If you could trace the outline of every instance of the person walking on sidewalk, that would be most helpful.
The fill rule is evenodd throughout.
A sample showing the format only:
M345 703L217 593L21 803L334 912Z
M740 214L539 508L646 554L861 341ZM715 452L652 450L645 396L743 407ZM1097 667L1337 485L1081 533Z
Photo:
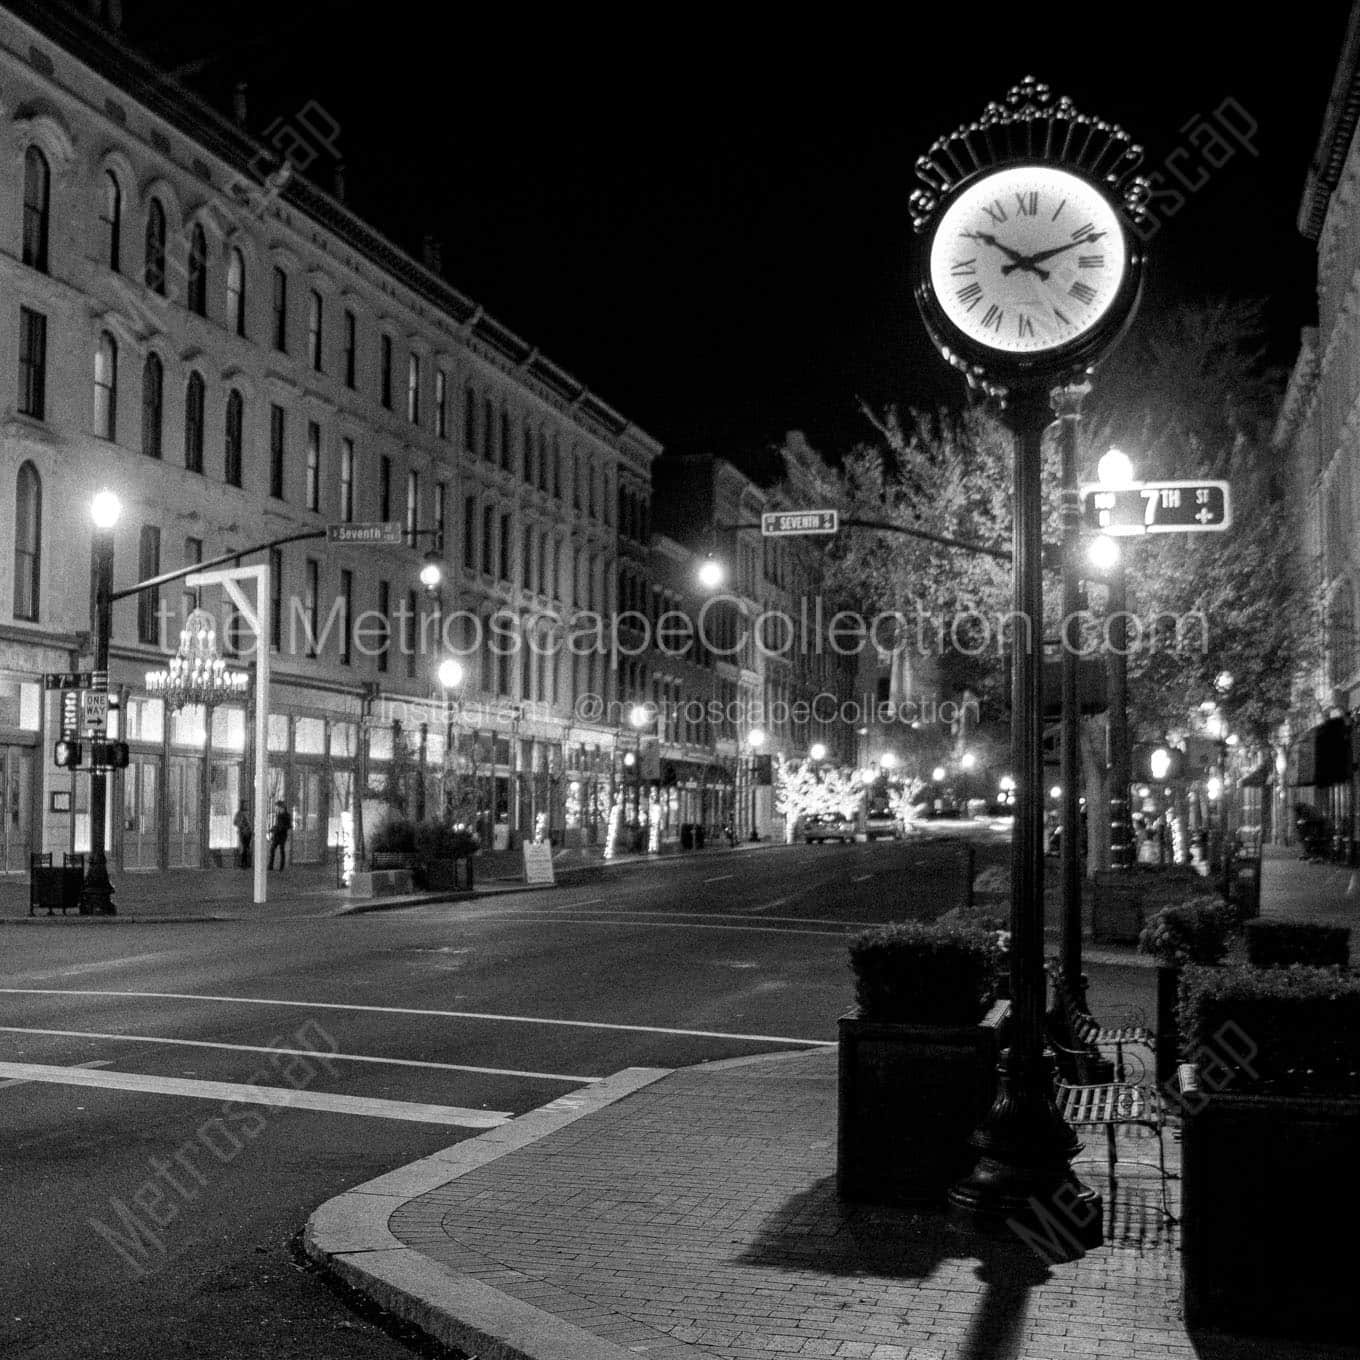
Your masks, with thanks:
M286 867L286 844L293 825L291 816L284 802L280 800L275 803L276 812L271 827L268 867L271 871L274 867L275 852L278 852L280 870Z
M244 869L252 866L251 851L253 837L253 829L246 802L242 801L233 821L238 836L238 867Z

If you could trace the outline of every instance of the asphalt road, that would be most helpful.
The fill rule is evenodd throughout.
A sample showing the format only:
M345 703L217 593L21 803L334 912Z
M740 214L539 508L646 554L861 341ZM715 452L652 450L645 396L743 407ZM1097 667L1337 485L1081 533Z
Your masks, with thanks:
M351 1309L296 1259L291 1244L311 1210L334 1194L631 1065L670 1067L834 1041L836 1019L853 999L845 938L865 924L935 916L955 903L962 884L957 845L908 842L803 847L677 859L612 872L607 880L482 900L328 919L4 931L0 1003L0 1194L5 1204L0 1294L0 1354L12 1360L187 1356L397 1360L412 1350Z

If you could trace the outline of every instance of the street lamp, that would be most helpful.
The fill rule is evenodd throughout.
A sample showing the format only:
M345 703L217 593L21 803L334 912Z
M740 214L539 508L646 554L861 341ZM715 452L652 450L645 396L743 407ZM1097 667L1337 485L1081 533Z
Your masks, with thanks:
M759 841L756 802L756 759L768 740L766 732L759 728L752 728L747 735L747 744L751 753L749 794L751 822L751 841Z
M96 578L93 629L93 686L107 692L114 561L114 531L122 512L121 502L115 493L104 488L91 501L90 512L94 526L93 547ZM90 803L90 852L78 910L83 914L113 915L117 912L113 902L114 890L109 878L106 859L105 828L107 797L107 773L101 766L92 767Z
M725 578L725 570L721 561L710 552L699 566L697 575L699 582L705 589L716 590L723 585Z
M879 765L885 771L894 769L897 764L897 755L893 752L889 751L882 754L879 759Z
M630 753L632 760L625 754L625 765L634 768L634 822L640 825L641 819L640 802L642 775L640 755L643 729L651 722L651 714L644 704L636 703L629 709L628 720L635 733L635 753Z
M813 744L809 749L809 756L814 761L821 761L827 758L827 748L825 744L819 742Z

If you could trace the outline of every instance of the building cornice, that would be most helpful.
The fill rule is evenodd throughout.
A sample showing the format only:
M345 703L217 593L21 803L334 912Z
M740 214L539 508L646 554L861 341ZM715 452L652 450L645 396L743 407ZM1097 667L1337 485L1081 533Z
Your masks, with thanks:
M1307 239L1317 242L1323 229L1332 195L1341 179L1360 116L1360 8L1352 8L1323 121L1322 129L1307 176L1297 219L1298 230Z

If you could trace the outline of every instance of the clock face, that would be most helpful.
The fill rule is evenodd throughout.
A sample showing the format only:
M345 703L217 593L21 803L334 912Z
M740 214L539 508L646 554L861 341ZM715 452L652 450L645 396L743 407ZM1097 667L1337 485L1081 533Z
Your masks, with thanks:
M1125 232L1117 210L1099 189L1070 172L1038 164L1004 168L965 187L943 212L929 247L929 277L936 302L949 322L973 342L995 352L1017 356L1042 355L1086 336L1104 317L1122 290L1128 255Z

